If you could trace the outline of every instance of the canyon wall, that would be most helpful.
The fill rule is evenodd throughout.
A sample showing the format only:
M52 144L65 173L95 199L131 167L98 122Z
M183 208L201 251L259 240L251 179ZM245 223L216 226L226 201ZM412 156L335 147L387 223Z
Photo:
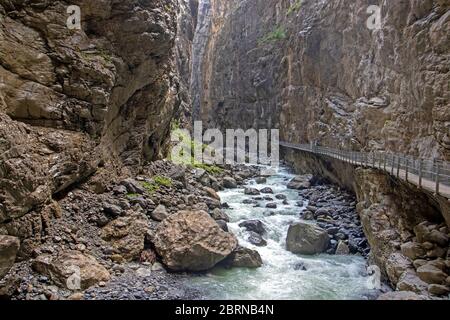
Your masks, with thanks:
M29 0L0 0L0 233L19 237L22 241L21 251L26 255L45 232L48 219L61 214L52 198L95 173L93 191L100 192L113 177L138 172L144 162L163 157L172 119L182 102L180 94L186 81L177 76L177 70L186 68L185 64L176 66L174 51L177 26L190 19L190 12L178 15L179 11L189 6L189 0L180 7L178 1L98 0L100 1L75 0L70 3L81 8L81 30L69 29L66 24L72 12L65 1ZM190 50L180 41L177 53L189 54ZM191 34L182 34L178 37L188 39L193 37L191 28Z
M201 119L211 127L228 128L280 128L281 140L294 143L314 142L329 147L366 151L381 150L423 157L450 160L450 103L449 99L450 33L450 2L443 0L377 1L371 0L342 1L338 0L255 0L241 1L205 0L202 26L194 44L194 74L191 88L196 95L193 106L195 119ZM358 211L372 249L372 261L377 264L394 287L424 293L431 282L423 284L423 266L442 266L449 255L448 244L450 210L446 199L420 190L376 170L353 167L340 161L327 159L300 152L286 151L283 157L293 164L299 172L314 173L354 192L358 199ZM380 5L381 28L369 28L368 22L371 15L367 10L372 5ZM436 235L443 241L427 241Z
M193 82L193 87L200 95L197 102L198 117L212 126L255 128L280 127L282 141L303 142L315 141L323 145L359 150L385 150L432 158L450 159L449 56L450 3L443 0L380 1L360 0L350 2L334 0L260 0L238 1L208 0L210 21L203 31L202 41L193 47L201 47L198 79ZM380 4L382 28L374 31L367 27L368 7L373 4Z

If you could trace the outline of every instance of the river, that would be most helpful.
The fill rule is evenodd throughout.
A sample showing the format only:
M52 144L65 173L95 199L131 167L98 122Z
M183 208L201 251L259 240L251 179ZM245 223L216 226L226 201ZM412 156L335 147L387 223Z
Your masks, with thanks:
M228 225L230 231L236 235L241 245L259 251L263 261L263 267L256 269L228 269L217 267L206 274L198 275L189 278L188 285L200 291L206 299L217 299L232 300L236 299L253 300L288 300L373 299L377 293L369 289L369 280L366 269L367 265L366 261L362 256L350 255L341 256L324 254L313 256L296 255L286 250L285 241L289 224L300 221L300 214L306 207L308 203L299 195L297 191L288 189L287 184L294 176L287 167L280 167L276 175L269 177L265 184L256 184L255 180L249 180L245 186L254 187L260 189L267 187L272 188L275 194L283 194L287 197L288 203L283 205L283 200L275 200L278 209L268 209L264 206L270 201L260 201L261 207L256 207L252 204L243 204L244 199L251 199L251 196L244 194L244 187L237 189L226 190L219 193L223 203L227 203L231 207L225 211L229 216L231 221ZM256 219L263 222L267 232L264 237L267 241L267 247L257 247L248 242L249 233L238 224L249 219ZM297 205L303 201L303 207Z

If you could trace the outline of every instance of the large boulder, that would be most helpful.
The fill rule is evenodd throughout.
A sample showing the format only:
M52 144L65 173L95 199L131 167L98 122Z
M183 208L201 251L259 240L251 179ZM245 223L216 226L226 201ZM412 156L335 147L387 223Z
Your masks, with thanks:
M10 236L4 235L0 235L0 279L4 277L8 272L13 265L18 251L20 247L20 242L18 238Z
M313 178L313 176L309 174L307 175L302 175L294 177L288 184L286 188L298 190L306 189L311 187L311 182Z
M224 232L209 214L203 211L180 211L163 221L157 228L153 239L155 248L168 268L175 271L202 271L210 269L223 260L233 252L237 246L237 240L234 235Z
M288 232L286 242L287 250L291 252L299 254L312 255L324 252L328 248L330 241L329 235L326 231L316 225L300 222L290 226Z
M49 277L57 284L71 290L84 290L102 281L109 281L110 275L106 268L99 264L95 258L77 251L64 251L55 256L46 254L38 256L33 263L33 269L40 273Z
M102 229L101 235L102 239L109 242L114 250L116 257L120 256L120 260L128 261L137 260L140 256L144 248L145 237L149 229L147 216L140 214L134 214L129 216L119 218L111 222Z
M263 263L260 255L258 251L242 247L238 247L231 255L224 260L223 264L228 267L245 268L257 268L261 267Z

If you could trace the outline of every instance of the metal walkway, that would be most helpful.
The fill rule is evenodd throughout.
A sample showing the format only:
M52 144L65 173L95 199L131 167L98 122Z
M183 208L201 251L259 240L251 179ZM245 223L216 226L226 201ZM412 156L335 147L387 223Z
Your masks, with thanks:
M450 163L444 161L419 159L408 156L383 152L361 152L347 151L308 144L294 144L286 142L279 142L282 147L298 150L314 154L333 158L356 166L374 168L384 171L402 180L413 184L420 188L444 197L450 200Z

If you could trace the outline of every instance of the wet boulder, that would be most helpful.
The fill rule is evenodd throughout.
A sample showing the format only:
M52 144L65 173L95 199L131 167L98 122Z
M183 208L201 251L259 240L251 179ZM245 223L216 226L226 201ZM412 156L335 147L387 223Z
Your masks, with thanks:
M237 183L235 179L231 177L228 176L223 178L222 183L223 187L229 189L233 189L237 188Z
M176 271L203 271L208 270L227 257L234 251L237 246L237 240L235 236L222 230L218 224L204 211L181 211L165 219L157 228L153 239L155 249L162 258L165 265L170 269Z
M260 191L258 189L254 188L247 187L249 188L245 188L244 193L247 195L251 195L256 196L260 195Z
M274 193L272 188L268 187L264 188L259 191L264 194L272 194Z
M257 177L256 179L255 177L255 182L258 184L265 184L267 182L267 178L265 177Z
M230 219L228 215L220 209L218 208L217 208L212 211L211 216L214 220L222 220L228 222L230 222Z
M286 242L287 250L291 252L299 254L312 255L321 253L325 251L328 247L330 243L330 239L327 232L321 228L316 225L300 222L290 226L288 232Z
M245 228L246 230L254 232L261 235L265 233L265 229L263 224L261 221L257 220L246 220L248 221L241 222L239 225L239 227Z
M231 255L224 260L224 265L228 267L243 268L257 268L261 267L263 263L260 255L258 251L242 247L238 247Z
M262 247L267 245L267 241L259 234L255 232L249 232L249 236L248 241L252 244L259 247Z

